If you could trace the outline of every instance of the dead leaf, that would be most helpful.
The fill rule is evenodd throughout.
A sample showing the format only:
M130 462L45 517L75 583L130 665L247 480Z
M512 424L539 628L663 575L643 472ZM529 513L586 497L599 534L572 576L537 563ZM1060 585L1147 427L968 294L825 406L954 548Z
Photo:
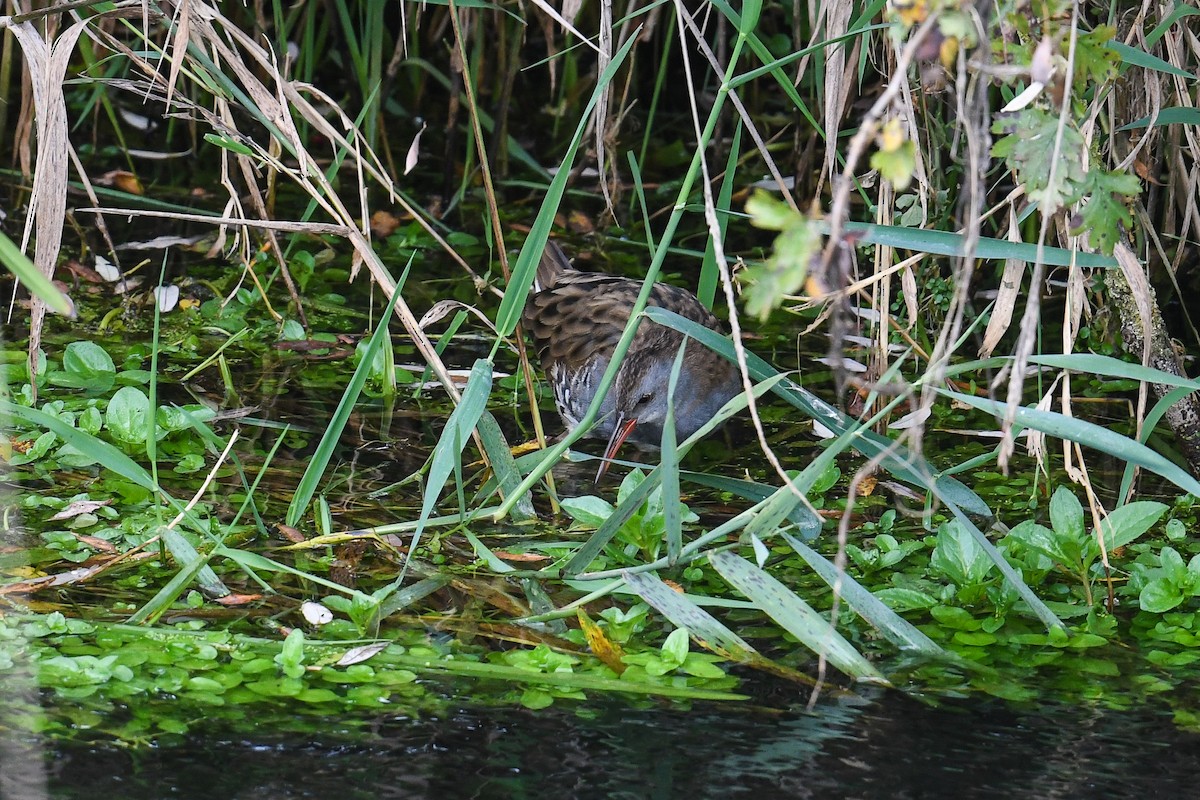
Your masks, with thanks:
M214 602L227 607L235 607L245 605L262 599L262 594L247 594L231 593L226 595L214 598Z
M93 182L98 185L109 186L126 193L140 196L144 194L144 190L137 176L133 173L126 170L113 170L96 178Z
M591 218L582 212L576 210L569 213L566 223L566 228L573 233L581 235L593 234L595 230L595 223Z
M100 552L107 553L114 553L118 552L116 546L110 542L101 538L89 535L73 533L76 539L82 543Z
M607 666L619 675L623 673L627 666L622 660L624 653L620 645L609 638L604 632L582 609L577 609L577 616L578 621L593 654Z
M98 272L86 266L74 259L70 259L60 268L64 269L77 279L88 283L101 284L106 282L105 278Z
M365 661L387 648L389 643L384 642L351 648L336 662L336 666L348 666Z
M535 553L513 553L501 550L493 551L495 555L502 559L509 561L524 562L539 562L548 561L550 557Z
M306 540L304 535L298 529L282 524L276 524L276 531L281 537L293 543L301 543Z
M53 522L57 519L69 519L72 517L77 517L83 513L90 513L95 510L113 503L112 497L107 500L77 500L66 508L50 518Z
M378 239L385 239L397 230L402 221L399 218L390 212L385 210L377 210L371 215L370 222L371 234Z

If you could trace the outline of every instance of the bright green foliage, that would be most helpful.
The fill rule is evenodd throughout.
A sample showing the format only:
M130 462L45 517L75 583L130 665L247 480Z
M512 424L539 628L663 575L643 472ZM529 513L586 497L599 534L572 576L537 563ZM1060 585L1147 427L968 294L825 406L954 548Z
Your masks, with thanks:
M1059 119L1057 115L1035 108L1028 108L1018 113L1000 118L993 125L993 133L1006 134L992 147L992 155L1003 159L1024 187L1030 200L1037 202L1052 214L1063 208L1078 208L1078 215L1072 225L1072 233L1090 232L1091 244L1106 254L1111 253L1121 230L1132 226L1132 216L1119 196L1134 197L1141 191L1140 181L1132 175L1094 168L1084 171L1085 142L1071 119L1063 125L1061 144L1055 148Z
M998 118L993 124L992 133L1005 135L993 145L992 155L1003 159L1025 189L1029 199L1040 204L1050 213L1075 202L1079 197L1082 184L1086 176L1082 162L1085 146L1084 139L1075 126L1068 120L1063 128L1061 143L1056 147L1059 116L1034 108L1029 108L1019 113Z
M1139 595L1139 604L1144 611L1159 613L1170 611L1192 597L1200 596L1200 554L1193 556L1191 560L1185 564L1179 553L1171 547L1163 547L1159 554L1160 566L1149 574L1149 580L1142 589Z
M771 254L764 263L750 266L740 275L744 285L743 293L747 311L761 320L765 320L784 300L786 296L794 294L803 286L813 259L819 257L823 243L816 224L805 216L794 211L786 204L759 189L747 202L746 209L756 227L781 232L775 240Z
M910 140L906 140L893 150L885 150L881 149L872 154L870 161L871 167L879 171L882 177L895 185L897 191L902 191L907 188L911 181L916 167L916 143Z
M111 357L100 345L89 341L80 341L68 344L63 353L62 372L56 371L47 376L51 383L57 386L84 389L90 392L101 393L108 391L112 386L116 378L116 368Z
M969 532L957 520L942 525L938 532L936 545L929 564L932 568L955 584L957 598L967 606L980 601L988 583L989 575L995 566L992 560Z
M1094 169L1088 173L1084 186L1084 194L1088 199L1081 208L1077 220L1073 220L1072 234L1089 231L1091 244L1106 253L1111 253L1118 239L1120 228L1132 228L1133 217L1122 197L1136 197L1142 188L1140 182L1134 175Z
M662 546L666 529L662 487L658 486L653 490L635 513L620 527L615 536L616 541L621 546L620 562L626 562L637 553L649 561L656 559ZM600 497L592 496L563 499L562 508L578 523L589 528L599 528L616 508ZM618 491L617 504L619 507L645 479L645 474L635 469L626 475ZM681 520L686 523L696 522L699 518L681 501L679 508Z
M1081 91L1090 85L1102 85L1116 78L1119 60L1118 53L1109 46L1116 33L1114 26L1100 25L1090 32L1081 34L1076 38L1074 58L1074 79L1077 92Z
M1029 519L1012 529L1005 541L1036 552L1050 559L1055 567L1074 577L1083 587L1087 603L1092 603L1091 583L1093 567L1101 557L1101 541L1096 531L1085 532L1084 510L1076 497L1068 489L1059 487L1052 498L1050 506L1051 529ZM1137 501L1120 507L1109 514L1102 525L1104 551L1108 553L1133 542L1152 527L1168 509L1164 504L1150 501Z

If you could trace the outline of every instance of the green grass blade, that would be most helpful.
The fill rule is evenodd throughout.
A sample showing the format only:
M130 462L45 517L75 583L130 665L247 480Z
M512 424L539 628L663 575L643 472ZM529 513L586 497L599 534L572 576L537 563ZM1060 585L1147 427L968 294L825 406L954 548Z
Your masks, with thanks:
M667 545L668 563L673 566L678 560L682 546L682 523L680 507L679 454L677 447L675 424L674 397L688 340L685 338L678 350L668 382L667 412L665 417L660 450L660 465L662 477L662 492L665 535Z
M843 571L838 591L841 597L861 616L878 630L886 638L902 650L915 652L932 657L945 657L945 651L909 622L901 617ZM833 587L838 580L838 570L829 560L791 535L784 533L783 538L829 586Z
M1190 387L1177 387L1163 396L1152 408L1147 414L1144 421L1142 435L1140 441L1145 444L1161 419L1171 407L1193 391ZM1117 498L1128 498L1134 475L1136 465L1132 463L1126 463L1122 476L1121 486Z
M1184 376L1179 376L1154 368L1108 356L1088 353L1075 353L1073 354L1059 354L1033 355L1028 359L1031 363L1089 374L1128 379L1169 386L1186 387L1192 390L1200 390L1200 381Z
M686 628L694 639L707 649L738 662L747 662L761 657L753 647L707 612L674 590L657 577L649 573L625 573L624 577L629 588L678 627Z
M732 203L732 196L736 181L738 159L740 155L743 122L739 116L735 125L724 174L718 193L714 201L721 242L725 240ZM720 279L720 270L716 260L715 246L711 237L707 237L697 292L697 297L705 307L712 309Z
M819 614L804 601L772 576L749 561L727 551L709 554L709 560L725 580L753 601L765 613L813 652L825 656L831 664L845 674L857 679L887 684L886 678Z
M1134 66L1176 76L1193 81L1198 80L1195 72L1182 69L1162 59L1116 40L1111 40L1105 44L1110 49L1116 51L1123 69Z
M0 232L0 260L29 292L39 298L58 314L69 316L73 314L73 309L69 300L33 263L6 235Z
M681 477L685 480L732 494L755 502L759 502L775 495L779 487L747 480L731 478L724 476L686 471L681 471ZM819 533L823 524L821 518L804 505L796 504L784 518L795 525L804 539L811 540Z
M1100 451L1127 462L1136 464L1159 475L1192 495L1200 496L1200 482L1168 459L1135 440L1089 422L1058 413L1018 405L1014 419L1015 423L1023 428L1031 428L1055 437L1075 442ZM940 394L1001 418L1005 415L1006 407L1004 403L939 388Z
M397 582L402 579L422 536L448 478L456 468L461 466L461 452L485 410L492 384L492 365L487 359L478 359L473 366L459 404L452 413L432 454L420 513L405 563Z
M959 257L966 255L968 250L967 237L963 234L943 231L862 223L846 222L843 227L845 232L855 234L864 242L918 252ZM1033 263L1037 258L1039 248L1035 244L980 237L975 248L974 257L981 260L1020 260ZM1046 246L1042 248L1042 263L1053 266L1077 266L1093 268L1116 267L1117 263L1114 258L1094 253L1077 252L1062 248ZM828 223L822 223L827 230Z
M495 477L500 487L502 496L506 497L515 492L520 484L522 476L502 431L491 413L485 411L479 420L477 427L482 443ZM535 515L532 502L532 492L526 492L513 508L512 514L515 521L531 520Z
M149 491L156 493L161 491L149 472L115 447L40 410L18 405L7 400L0 399L0 413L34 424L52 432L62 440L105 469L116 474Z
M366 602L373 602L372 598L359 591L342 585L317 575L311 574L261 555L240 549L218 545L212 552L213 557L219 556L230 560L242 568L250 571L277 572L291 575L320 586L351 597L357 597Z
M399 298L412 261L411 257L391 299L387 305L355 371L350 380L303 475L298 483L286 516L286 525L296 526L316 491L353 409L370 373L375 357L388 333L388 327L395 305Z
M753 379L781 378L771 389L779 396L837 434L852 434L852 445L860 452L869 457L883 456L883 467L898 478L930 490L944 499L951 500L970 513L986 517L992 516L991 510L981 498L959 481L938 473L925 460L916 458L911 452L885 437L863 428L859 423L785 377L765 361L751 353L747 353L747 364ZM729 359L734 360L733 343L716 332L662 308L650 307L644 313L652 320L684 333Z

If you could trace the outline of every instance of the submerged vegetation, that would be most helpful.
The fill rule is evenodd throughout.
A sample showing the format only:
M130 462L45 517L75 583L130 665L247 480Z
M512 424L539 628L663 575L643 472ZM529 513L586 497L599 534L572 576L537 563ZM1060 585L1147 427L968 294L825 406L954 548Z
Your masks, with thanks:
M1152 19L1136 5L885 3L779 4L587 4L569 20L545 4L436 3L250 4L73 3L7 18L4 61L29 77L0 86L20 115L0 127L18 166L9 171L10 240L32 239L32 259L0 237L0 258L32 295L3 355L9 496L0 562L0 669L14 675L5 726L144 742L182 735L204 720L236 723L247 711L363 723L374 715L438 713L459 696L536 708L613 693L634 702L746 699L760 673L795 685L795 704L888 686L931 701L981 692L1020 702L1045 695L1120 708L1156 702L1193 729L1200 557L1195 389L1179 362L1200 344L1189 314L1195 196L1194 11L1183 5ZM643 319L679 331L737 364L748 388L684 441L668 420L661 444L593 485L594 459L577 446ZM551 236L570 241L579 263L646 281L584 424L563 437L519 326L539 260ZM729 337L646 302L651 284L670 276L728 321Z

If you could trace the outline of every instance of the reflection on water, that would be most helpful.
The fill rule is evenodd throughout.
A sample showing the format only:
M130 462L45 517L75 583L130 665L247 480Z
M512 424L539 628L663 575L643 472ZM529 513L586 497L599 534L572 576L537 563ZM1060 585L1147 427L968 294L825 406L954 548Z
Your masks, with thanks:
M591 718L576 717L567 707L533 713L512 710L472 711L442 720L380 722L370 743L349 744L333 733L325 740L283 741L262 730L250 737L210 736L181 746L136 751L66 747L49 760L51 798L241 798L263 800L302 798L681 798L734 797L907 798L939 797L1024 798L1127 797L1172 790L1189 797L1200 769L1200 737L1176 729L1169 719L1142 714L1055 708L1021 712L997 705L929 709L892 693L873 704L826 704L813 713L769 714L745 709L633 710L612 704Z

